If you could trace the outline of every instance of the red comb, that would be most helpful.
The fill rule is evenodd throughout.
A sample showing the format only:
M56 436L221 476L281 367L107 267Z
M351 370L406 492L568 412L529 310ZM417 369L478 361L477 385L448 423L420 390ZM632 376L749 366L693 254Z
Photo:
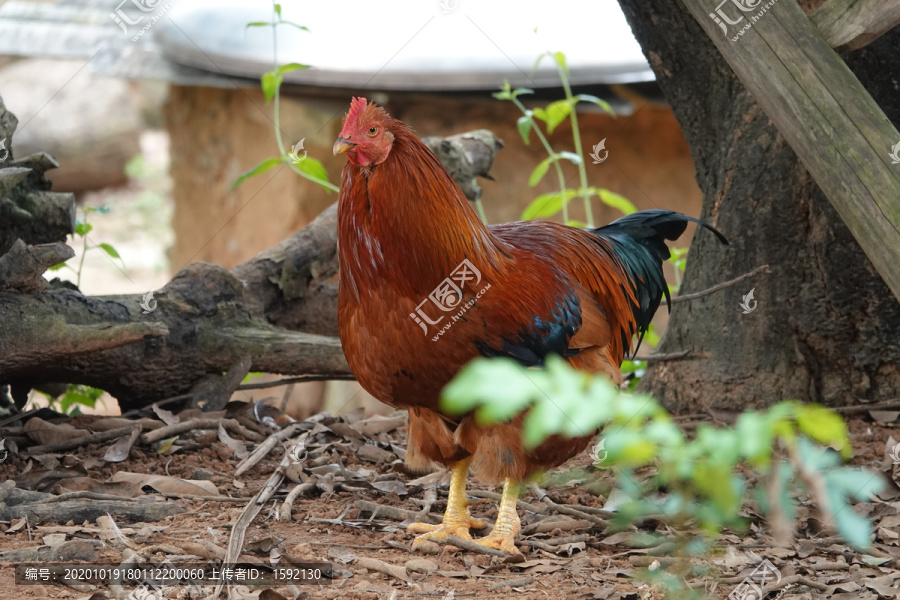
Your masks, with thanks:
M346 119L349 122L355 122L362 113L367 108L367 102L365 98L361 97L352 98L351 106Z

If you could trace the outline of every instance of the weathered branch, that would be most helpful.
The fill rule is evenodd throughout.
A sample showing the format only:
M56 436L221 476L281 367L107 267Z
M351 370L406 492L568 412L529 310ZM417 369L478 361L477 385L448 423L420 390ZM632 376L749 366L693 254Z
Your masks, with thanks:
M226 270L212 265L197 263L188 266L154 296L152 312L143 315L141 295L91 298L69 289L51 289L38 296L0 291L0 381L12 383L57 381L88 384L103 388L118 398L122 410L142 407L160 399L194 391L197 382L230 369L241 356L249 356L254 370L287 374L345 375L349 373L338 339L272 327L259 316L251 314L243 303L243 285Z
M810 15L810 19L818 29L822 36L832 47L841 52L856 50L869 44L900 24L900 3L896 0L829 0Z
M482 190L477 181L477 177L492 178L489 174L496 153L503 148L503 142L490 131L482 129L443 138L437 137L427 137L422 140L435 154L461 188L468 199L473 202L481 198Z
M688 294L684 294L676 296L671 299L671 304L697 299L711 294L734 285L744 280L754 276L760 273L770 273L769 265L762 265L740 276L713 286L704 290L697 292ZM662 304L665 305L667 301L663 300Z
M768 3L750 11L735 8L737 3L722 7L722 16L738 24L730 28L700 0L682 0L744 85L772 121L806 167L896 298L900 299L900 172L891 164L890 151L900 138L900 134L841 58L833 51L794 0L781 0L770 7Z
M45 271L53 266L64 262L75 255L72 248L61 242L38 246L28 246L21 240L17 240L6 254L0 256L0 289L13 289L27 292L42 291L48 286L47 282L42 276Z
M289 329L295 329L326 335L337 335L336 286L328 283L337 273L337 205L333 204L306 227L280 243L262 252L233 270L233 275L243 283L248 309L257 314L264 314L270 323Z
M27 244L42 244L65 241L68 235L74 232L76 211L74 195L70 193L63 194L50 192L50 183L44 176L44 172L60 166L50 155L40 153L12 161L12 139L18 123L15 115L8 111L0 98L0 140L5 141L5 147L0 150L0 161L3 167L0 172L0 254L6 253L17 239L21 239Z

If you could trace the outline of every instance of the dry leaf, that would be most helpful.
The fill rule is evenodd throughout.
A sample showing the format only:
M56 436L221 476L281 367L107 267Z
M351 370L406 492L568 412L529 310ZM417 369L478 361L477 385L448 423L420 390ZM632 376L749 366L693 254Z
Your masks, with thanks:
M345 548L339 547L330 547L327 552L328 557L341 564L348 564L356 559L356 555Z
M82 477L87 475L86 469L80 464L68 468L60 467L34 470L23 474L15 478L16 488L38 491L42 491L51 488L61 480L76 477Z
M158 403L154 403L151 408L156 415L167 425L172 425L176 424L180 422L180 418L169 411L160 407Z
M244 443L237 440L228 435L223 426L220 423L218 430L218 439L233 451L235 458L242 461L249 453Z
M402 482L395 480L388 480L386 481L376 481L371 484L374 488L387 493L395 493L402 496L407 494L406 486Z
M138 427L134 427L130 435L119 439L116 443L109 447L104 455L103 460L112 463L121 462L127 459L131 448L140 435L142 430Z
M386 433L406 426L408 418L405 412L399 415L375 416L358 422L351 425L352 428L364 436L371 437L382 433Z
M5 533L7 534L14 533L19 531L25 527L27 522L26 516L21 518L13 521L10 526Z
M161 493L215 496L220 496L219 491L213 483L208 481L190 481L174 477L126 472L121 471L114 474L111 480L115 482L125 482L138 483L141 487L148 486Z
M43 445L83 438L90 434L88 431L74 427L70 424L55 424L45 421L38 417L33 417L24 425L23 430L31 439Z
M875 420L882 423L891 423L895 421L900 415L900 411L876 410L869 410L869 415Z
M59 494L64 493L82 491L94 492L94 493L133 498L144 495L141 486L131 482L101 482L89 477L75 477L77 478L64 479L55 484L52 489L53 493Z
M67 537L65 533L55 533L51 534L43 535L42 540L43 544L52 547L61 545L65 542Z

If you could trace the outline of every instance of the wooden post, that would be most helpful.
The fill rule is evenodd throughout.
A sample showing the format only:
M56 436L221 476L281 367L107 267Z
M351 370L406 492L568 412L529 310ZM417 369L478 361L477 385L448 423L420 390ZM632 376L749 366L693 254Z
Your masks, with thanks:
M900 300L900 164L892 164L891 150L900 140L900 134L842 60L832 49L795 0L681 0L710 37L728 63L791 146L839 214L895 296Z

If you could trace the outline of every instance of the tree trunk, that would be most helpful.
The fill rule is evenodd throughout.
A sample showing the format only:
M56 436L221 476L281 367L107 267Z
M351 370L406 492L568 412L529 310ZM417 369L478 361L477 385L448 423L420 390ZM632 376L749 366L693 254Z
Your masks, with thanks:
M757 276L735 287L675 306L660 351L669 354L688 350L687 359L652 364L641 386L676 411L767 406L792 397L834 406L894 398L900 383L900 307L842 221L792 151L725 62L699 25L680 3L667 0L620 0L623 10L654 71L690 145L704 199L703 218L729 236L732 245L721 248L711 236L698 236L692 245L682 293L694 292L740 275L760 265L770 264L771 274ZM900 31L895 30L870 45L843 58L893 123L900 121L900 98L892 86L900 77L900 66L895 57ZM741 300L753 287L756 306L748 315L740 308Z

